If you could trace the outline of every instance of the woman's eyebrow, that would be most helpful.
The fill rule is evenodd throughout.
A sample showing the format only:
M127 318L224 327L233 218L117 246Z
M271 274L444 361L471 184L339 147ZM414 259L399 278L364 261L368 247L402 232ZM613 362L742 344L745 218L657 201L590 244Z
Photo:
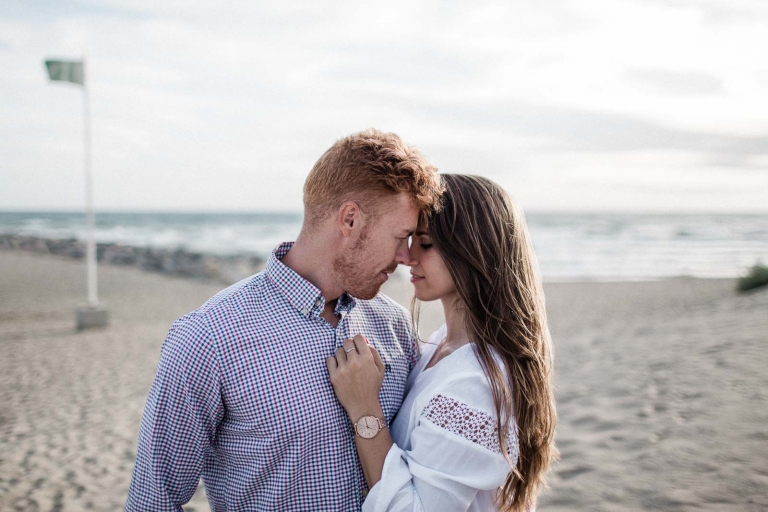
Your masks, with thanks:
M418 230L413 233L417 236L421 236L428 235L428 233L424 231L420 231Z

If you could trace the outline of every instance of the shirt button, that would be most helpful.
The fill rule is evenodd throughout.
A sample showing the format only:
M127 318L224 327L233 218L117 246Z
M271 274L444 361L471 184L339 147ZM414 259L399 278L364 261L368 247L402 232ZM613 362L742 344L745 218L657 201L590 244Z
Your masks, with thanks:
M321 304L321 299L318 298L315 302L315 306L319 307Z
M308 309L306 308L304 308L301 310L302 314L307 315L308 313Z

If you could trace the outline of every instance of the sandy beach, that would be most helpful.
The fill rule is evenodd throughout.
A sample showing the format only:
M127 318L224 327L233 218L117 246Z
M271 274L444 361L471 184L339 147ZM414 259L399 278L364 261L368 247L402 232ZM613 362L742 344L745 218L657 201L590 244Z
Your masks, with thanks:
M732 280L679 279L649 282L619 283L562 283L546 285L549 318L556 348L556 376L559 419L557 438L562 457L550 475L551 486L539 502L539 511L617 511L658 510L681 511L768 511L768 337L768 289L736 296ZM0 510L47 511L120 510L124 503L135 456L135 447L142 411L166 332L174 319L198 306L221 288L221 284L171 277L131 268L100 266L101 297L108 303L112 322L106 330L74 331L74 312L86 296L83 262L10 250L0 252ZM410 302L409 282L393 277L384 291L406 305ZM440 307L429 304L423 311L422 331L426 333L441 323ZM209 510L202 488L185 510Z

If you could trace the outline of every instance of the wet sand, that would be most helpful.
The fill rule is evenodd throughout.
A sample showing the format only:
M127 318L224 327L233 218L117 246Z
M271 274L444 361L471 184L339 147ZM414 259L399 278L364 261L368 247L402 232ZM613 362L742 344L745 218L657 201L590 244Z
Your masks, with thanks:
M642 283L566 283L546 285L548 309L557 352L558 442L563 456L550 476L551 486L539 503L539 511L591 510L752 511L768 509L768 341L768 289L737 297L731 280L681 279ZM160 346L172 321L211 297L222 285L152 274L134 268L100 267L100 291L109 305L111 321L109 328L76 333L73 314L85 295L83 262L13 251L0 251L0 510L120 510L124 502L135 456L135 445L144 402L155 371ZM394 277L385 291L406 305L411 301L408 282ZM427 305L423 312L422 331L428 332L442 322L439 305ZM208 510L202 489L185 510Z

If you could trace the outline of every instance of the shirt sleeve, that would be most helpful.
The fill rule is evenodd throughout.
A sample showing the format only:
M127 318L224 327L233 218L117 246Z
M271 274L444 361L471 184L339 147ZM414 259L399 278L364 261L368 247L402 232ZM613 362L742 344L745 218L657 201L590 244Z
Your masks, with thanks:
M217 427L223 416L224 409L221 398L220 368L207 324L200 318L191 315L180 319L172 326L163 346L157 372L149 393L139 433L136 462L126 504L126 511L182 511L182 506L192 498L199 481L205 457L215 439Z
M466 511L480 490L494 490L503 484L511 469L499 446L495 414L483 403L481 407L469 406L467 397L479 387L465 381L430 398L412 432L410 449L404 450L394 444L386 456L381 479L371 490L363 506L363 512L406 511L436 511L443 512ZM517 459L517 436L513 421L507 437L508 453L514 465ZM484 392L490 394L486 384Z

